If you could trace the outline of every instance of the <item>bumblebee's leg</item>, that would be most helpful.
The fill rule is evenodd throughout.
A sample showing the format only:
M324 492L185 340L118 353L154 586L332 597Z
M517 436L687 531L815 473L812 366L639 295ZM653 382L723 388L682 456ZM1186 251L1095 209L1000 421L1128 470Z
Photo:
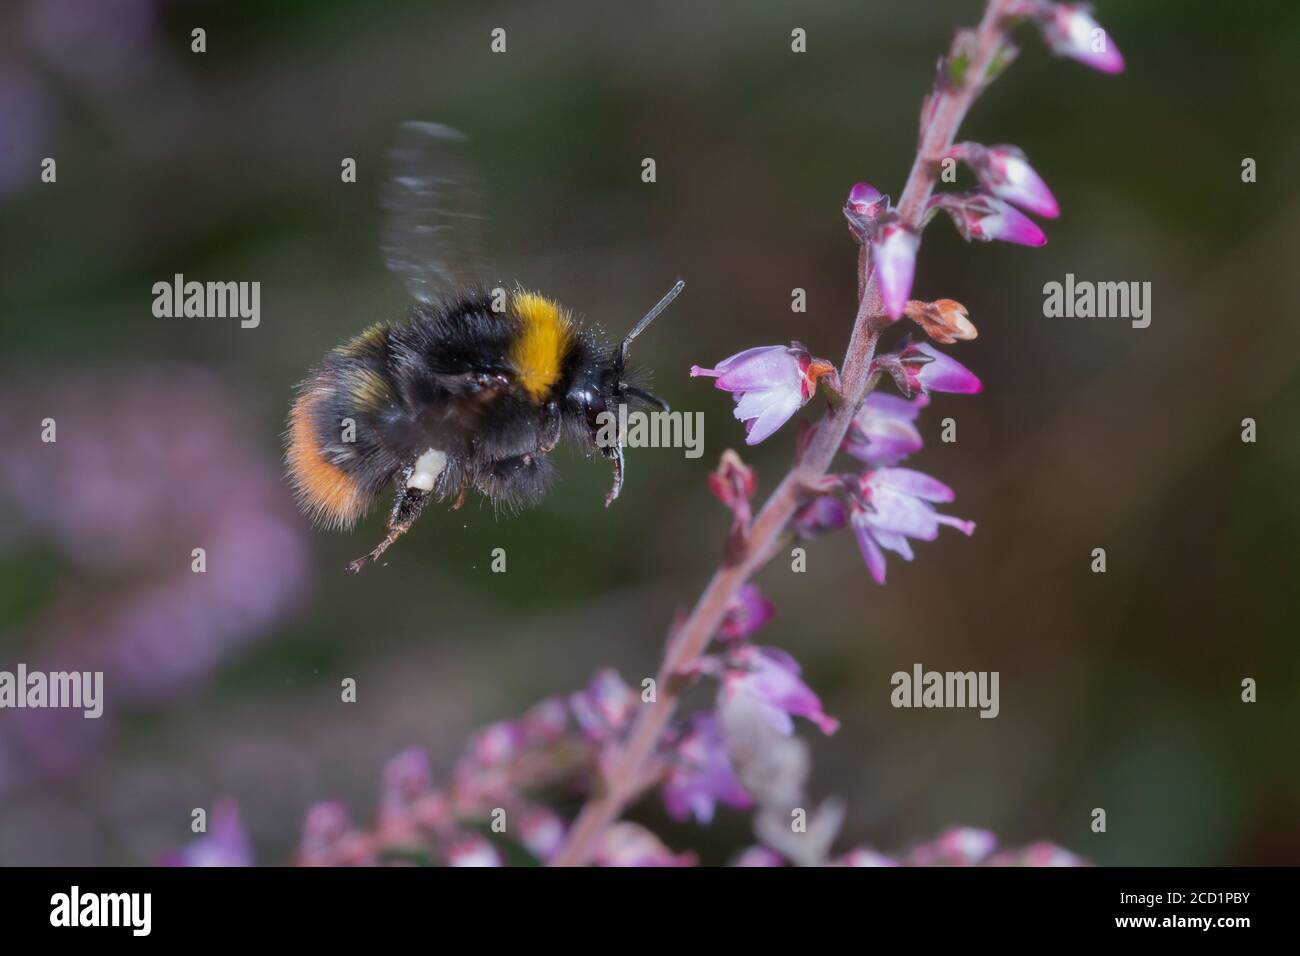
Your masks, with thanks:
M512 509L534 504L544 496L548 481L553 472L549 458L539 451L498 459L485 463L476 483L479 489L496 503Z
M610 506L620 494L624 478L624 457L621 443L616 442L612 444L602 447L602 453L606 458L611 460L613 465L613 485L605 500L606 506Z
M394 501L387 523L387 533L377 547L367 554L351 562L346 569L353 573L357 573L367 564L376 560L400 537L412 526L432 496L432 490L413 486L409 484L414 468L409 465L401 474L400 490Z
M561 438L563 423L560 408L557 402L551 400L543 409L542 415L543 429L543 435L539 449L540 454L547 454L555 448Z

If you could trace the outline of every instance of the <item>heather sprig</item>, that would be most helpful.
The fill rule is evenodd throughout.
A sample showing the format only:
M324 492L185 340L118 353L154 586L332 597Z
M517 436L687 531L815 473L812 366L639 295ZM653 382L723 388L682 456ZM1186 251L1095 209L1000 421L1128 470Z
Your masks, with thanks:
M956 496L949 486L925 474L897 466L923 441L915 420L933 392L976 394L983 386L975 372L926 343L905 341L888 352L880 340L906 315L934 342L949 346L977 335L966 309L950 298L924 303L911 298L922 234L937 213L948 214L964 238L1040 246L1047 236L1029 214L1055 219L1060 207L1040 173L1016 146L958 142L957 133L970 106L1018 55L1012 32L1025 21L1034 23L1053 52L1111 74L1124 67L1119 52L1085 6L1038 0L989 0L978 28L959 30L936 72L934 88L922 103L917 155L898 202L865 181L852 186L842 210L858 250L858 307L844 361L837 369L798 345L745 348L711 367L692 366L691 374L714 376L718 387L733 393L749 445L768 439L815 398L817 382L824 381L832 398L817 425L800 433L793 465L757 513L752 506L754 475L729 455L710 482L733 516L722 563L689 615L675 623L655 682L659 696L638 709L632 725L602 758L603 784L579 815L551 863L573 865L592 860L604 834L658 768L683 686L701 675L719 676L719 658L706 653L752 587L751 577L771 559L777 542L790 535L806 539L852 527L872 578L884 583L886 551L912 561L912 540L933 541L943 525L971 535L975 523L937 511ZM736 747L742 728L764 725L754 714L813 715L828 729L810 688L806 695L737 695L718 711L739 781L753 779ZM802 862L827 862L836 808L824 804L802 835ZM792 738L776 734L767 756L750 747L745 758L784 761L791 781L806 767ZM935 193L941 168L958 161L970 167L979 184L973 191ZM757 803L756 832L774 837L773 801L749 789ZM868 398L884 378L891 379L910 403ZM855 473L836 474L832 466L843 451L866 467ZM751 663L772 668L762 650L740 648ZM784 666L785 680L802 684L798 671ZM777 804L803 788L792 784ZM805 702L798 711L787 706L792 699ZM733 646L721 658L738 657ZM788 815L778 829L789 830Z

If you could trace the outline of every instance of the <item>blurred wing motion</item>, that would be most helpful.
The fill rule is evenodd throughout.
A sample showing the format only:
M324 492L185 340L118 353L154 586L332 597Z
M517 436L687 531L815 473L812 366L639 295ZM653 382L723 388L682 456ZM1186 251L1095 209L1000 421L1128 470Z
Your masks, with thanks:
M388 176L381 195L384 215L382 250L388 268L399 277L412 296L422 302L435 302L447 294L483 278L481 190L466 158L467 137L450 127L426 122L410 122L400 125L396 145L388 152Z

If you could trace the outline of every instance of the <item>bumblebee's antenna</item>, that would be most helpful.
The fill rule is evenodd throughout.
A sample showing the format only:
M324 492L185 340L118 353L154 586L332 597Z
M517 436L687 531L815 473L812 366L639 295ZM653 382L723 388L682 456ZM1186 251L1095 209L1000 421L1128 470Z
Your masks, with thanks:
M625 360L632 341L651 324L684 289L684 280L678 280L665 296L643 317L623 339L620 350L620 360Z

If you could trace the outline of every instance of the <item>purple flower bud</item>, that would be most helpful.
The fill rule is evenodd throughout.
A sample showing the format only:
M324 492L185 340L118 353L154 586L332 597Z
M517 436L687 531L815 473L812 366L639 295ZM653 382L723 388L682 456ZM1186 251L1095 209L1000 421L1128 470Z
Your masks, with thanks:
M1008 203L994 196L978 191L957 194L945 193L932 197L931 208L940 208L949 213L955 225L964 238L984 241L999 240L1027 246L1043 246L1046 242L1046 236L1038 225Z
M775 606L763 596L758 586L752 583L746 583L733 599L719 629L719 636L725 640L734 641L746 638L762 628L775 614Z
M1112 43L1108 34L1091 15L1091 7L1086 4L1043 4L1036 16L1037 22L1045 40L1055 54L1073 59L1104 73L1115 74L1123 71L1125 62L1117 47Z
M752 519L751 501L756 491L756 479L752 468L746 465L733 449L723 451L718 467L708 476L709 490L732 512L736 534L747 532Z
M880 468L863 475L860 482L863 505L855 508L851 519L862 555L874 580L879 584L885 584L885 551L893 551L909 562L914 558L909 539L935 540L941 525L952 526L970 536L976 527L972 522L937 513L931 503L951 502L955 496L951 488L923 473L906 468Z
M800 678L801 668L791 655L778 649L744 645L728 654L726 660L728 669L722 679L722 695L727 702L740 695L748 695L760 706L763 716L771 726L787 736L793 733L793 716L802 716L813 722L826 734L834 733L840 724L836 719L824 713L818 695Z
M960 394L978 394L982 389L982 383L976 375L960 363L926 343L909 343L900 354L900 360L905 372L910 391L935 392L944 392ZM919 356L929 361L916 361Z
M846 205L856 213L861 214L868 214L878 208L881 199L889 199L869 184L860 181L852 187Z
M702 825L712 821L718 801L738 809L748 809L755 803L738 781L727 753L725 741L716 715L709 713L695 714L690 730L678 742L665 778L663 797L667 811L673 818L680 821L692 816Z
M1048 218L1056 218L1059 214L1059 205L1042 178L1028 163L1023 152L1014 146L1006 145L986 147L976 143L961 143L949 150L948 156L963 160L969 164L984 187L998 197L1029 211Z
M849 229L859 243L869 242L876 223L888 211L890 200L873 187L865 183L857 183L852 188L843 210L849 225Z
M771 435L811 399L819 379L825 375L837 376L834 366L825 360L815 359L797 342L789 346L772 346L752 348L724 359L714 368L692 366L690 375L716 377L715 387L731 392L736 402L735 417L746 423L746 444L755 445Z
M911 401L879 392L873 392L865 401L854 418L844 445L845 452L874 467L894 465L922 448L923 440L914 423L921 410L929 404L929 397L923 393ZM924 390L919 380L918 387Z
M919 238L917 234L900 221L894 220L881 224L872 242L871 253L879 290L888 316L892 319L902 318L912 288Z

